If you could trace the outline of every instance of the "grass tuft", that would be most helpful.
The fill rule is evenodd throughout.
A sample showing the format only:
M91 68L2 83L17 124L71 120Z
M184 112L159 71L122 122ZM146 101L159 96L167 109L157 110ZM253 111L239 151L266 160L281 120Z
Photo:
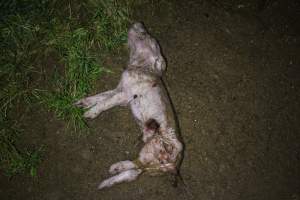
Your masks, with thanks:
M69 3L69 13L68 20L63 22L57 19L52 20L53 29L51 29L47 43L48 47L55 49L61 59L60 61L64 66L64 73L55 73L54 80L55 90L48 91L42 96L43 101L50 109L54 110L58 117L67 121L69 126L75 131L80 131L87 127L82 115L83 111L72 106L75 101L87 95L93 88L95 82L104 71L107 71L97 57L101 59L108 53L117 48L126 41L127 30L127 26L129 19L129 4L119 3L113 0L103 0L101 1L90 1L74 8ZM84 8L91 19L90 21L73 19L72 10L79 10Z
M95 28L95 38L99 47L105 51L109 51L116 48L127 40L127 23L129 20L129 16L130 12L129 8L129 3L125 4L118 4L117 1L112 0L108 1L102 1L99 1L99 6L97 8L94 16L94 20L93 24Z
M39 164L41 160L41 149L32 151L23 149L22 151L16 147L16 143L19 138L21 132L16 123L12 124L12 121L5 121L2 115L1 117L0 122L1 129L0 132L0 148L1 152L0 157L0 168L3 169L4 173L9 176L16 175L14 174L29 172L32 177L37 176L37 169Z
M59 73L56 69L52 79L52 83L53 87L49 90L45 91L44 90L37 94L39 100L49 108L49 109L54 111L59 119L65 120L69 126L76 132L83 130L87 127L84 119L83 118L83 111L73 105L75 101L85 96L92 89L95 82L103 71L104 69L101 65L96 62L96 58L91 53L92 46L90 40L90 35L88 31L83 28L78 28L77 30L71 31L55 33L55 39L51 40L51 43L57 51L61 58L60 62L64 65L64 69L63 73Z

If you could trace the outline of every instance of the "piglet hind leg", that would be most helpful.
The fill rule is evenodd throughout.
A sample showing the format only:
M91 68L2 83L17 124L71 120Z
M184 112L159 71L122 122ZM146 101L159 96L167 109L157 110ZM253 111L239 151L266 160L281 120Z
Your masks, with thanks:
M125 161L121 161L116 163L112 165L111 166L109 170L110 175L111 174L115 174L125 171L132 169L137 168L137 167L134 162L127 160Z
M101 182L98 187L99 190L105 188L110 187L116 184L124 182L130 182L137 179L137 178L142 172L142 170L138 169L131 169L122 172L116 175Z

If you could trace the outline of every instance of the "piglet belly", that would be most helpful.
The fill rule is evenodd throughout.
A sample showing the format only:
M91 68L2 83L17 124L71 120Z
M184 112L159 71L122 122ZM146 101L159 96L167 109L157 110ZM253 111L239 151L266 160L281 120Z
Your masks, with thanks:
M134 117L138 119L140 121L144 122L151 118L159 121L163 121L165 117L165 106L161 98L158 94L153 92L154 93L149 92L148 94L145 94L133 100L130 104L132 113L133 113Z

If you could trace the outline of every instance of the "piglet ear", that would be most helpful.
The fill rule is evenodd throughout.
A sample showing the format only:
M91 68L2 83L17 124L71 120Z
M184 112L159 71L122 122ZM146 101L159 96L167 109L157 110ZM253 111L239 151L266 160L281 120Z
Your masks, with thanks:
M163 73L166 69L166 63L163 57L160 57L156 59L154 65L155 70L161 75L163 74Z

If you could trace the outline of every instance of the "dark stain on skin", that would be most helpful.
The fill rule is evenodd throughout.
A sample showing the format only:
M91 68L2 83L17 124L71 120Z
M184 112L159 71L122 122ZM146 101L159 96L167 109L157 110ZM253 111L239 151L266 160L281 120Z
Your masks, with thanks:
M163 141L163 146L165 150L168 154L172 154L173 150L173 146L164 142Z
M136 94L132 97L135 99L138 97Z
M157 132L160 126L156 120L151 118L152 119L147 120L145 123L145 125L148 130L152 130L156 132L156 130Z

